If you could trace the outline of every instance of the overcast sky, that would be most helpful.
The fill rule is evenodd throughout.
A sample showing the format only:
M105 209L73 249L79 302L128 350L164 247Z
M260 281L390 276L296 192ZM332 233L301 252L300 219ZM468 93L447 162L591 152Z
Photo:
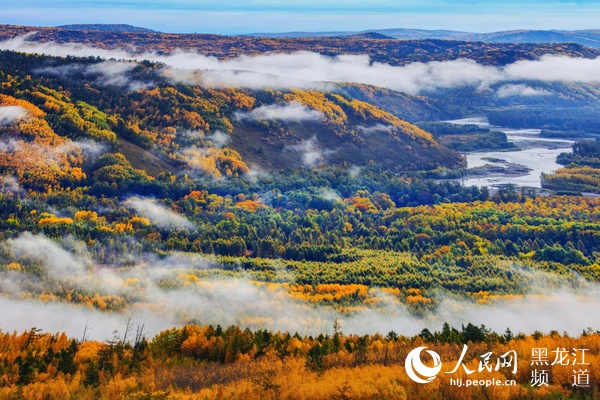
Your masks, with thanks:
M357 30L392 28L450 29L477 32L517 29L591 29L600 28L600 1L596 0L505 0L501 1L485 0L312 0L247 0L243 1L223 0L56 0L22 0L18 1L4 1L0 14L0 23L8 24L50 26L75 23L123 23L146 27L166 32L213 33L227 34L261 32Z

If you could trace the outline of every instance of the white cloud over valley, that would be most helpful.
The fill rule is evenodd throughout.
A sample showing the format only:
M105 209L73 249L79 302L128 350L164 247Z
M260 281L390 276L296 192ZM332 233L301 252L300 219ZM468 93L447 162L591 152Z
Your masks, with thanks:
M143 217L148 218L151 222L164 229L179 228L194 229L195 225L185 217L175 212L161 204L156 200L152 199L132 197L124 202L124 205L133 209Z
M544 89L539 89L531 87L526 85L520 84L507 84L498 88L497 92L497 96L501 98L516 96L530 97L535 96L546 96L553 94L549 91Z
M25 330L34 326L51 332L66 331L70 336L81 337L87 320L93 329L89 333L93 339L106 340L112 338L112 331L124 329L127 319L131 317L134 324L145 324L147 335L154 335L162 330L196 320L204 324L239 325L256 329L284 330L309 335L331 331L332 322L337 319L341 322L343 331L348 334L386 333L392 330L405 335L416 335L424 328L439 330L444 322L456 327L469 323L484 325L500 333L508 327L514 332L531 333L536 330L544 332L555 330L578 334L590 324L589 316L594 314L600 305L600 289L597 285L580 280L568 282L541 272L515 267L515 274L519 274L527 283L525 296L480 304L442 291L435 294L438 308L422 317L417 317L394 296L372 288L369 295L378 299L371 306L358 308L354 312L342 314L330 307L305 303L295 298L284 289L254 282L251 277L238 270L237 276L213 274L203 278L202 272L214 268L222 268L215 258L196 254L174 252L163 259L148 253L135 259L129 268L112 268L106 265L96 265L85 244L71 237L56 241L41 235L25 233L2 243L3 250L21 264L37 263L43 270L41 277L19 270L0 269L0 306L3 311L0 315L0 330ZM104 312L54 298L44 303L35 297L53 291L60 287L77 289L80 293L123 296L128 299L125 307L118 311ZM281 278L293 280L293 275L288 273ZM0 258L0 265L7 261Z
M254 121L259 120L271 120L275 119L290 122L315 121L323 120L325 117L323 113L319 111L310 109L306 106L296 102L292 102L288 104L277 104L258 107L249 112L237 112L235 117L239 120L250 120Z
M564 56L545 55L538 60L523 60L504 66L486 66L469 59L424 63L416 62L401 67L371 61L368 55L343 55L331 57L312 52L274 53L255 56L245 56L224 60L187 51L178 50L166 55L154 53L133 53L123 50L113 50L99 49L77 44L42 43L30 41L31 36L15 38L0 42L0 49L60 56L95 56L107 59L146 60L162 63L168 67L162 72L171 81L210 86L227 86L254 89L271 87L276 89L301 88L330 89L333 82L354 82L375 85L413 94L439 89L465 87L484 88L496 83L526 80L553 82L600 82L600 59L575 58ZM103 73L116 68L118 64L104 64L99 72ZM118 70L112 83L120 83Z
M0 125L9 125L14 122L27 117L28 113L26 109L18 106L0 106Z

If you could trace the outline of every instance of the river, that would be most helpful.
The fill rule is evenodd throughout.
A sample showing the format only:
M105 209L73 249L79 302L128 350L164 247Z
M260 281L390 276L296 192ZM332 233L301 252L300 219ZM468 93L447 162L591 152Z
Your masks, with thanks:
M461 180L467 186L491 187L508 184L513 184L519 186L541 188L541 174L553 172L561 167L556 161L557 156L564 152L571 152L574 141L563 139L552 139L539 137L541 129L513 129L489 125L486 117L473 117L444 122L462 125L472 124L498 131L504 132L507 136L508 141L513 142L517 145L518 150L512 151L498 151L470 152L464 153L467 159L468 169L490 165L497 167L510 167L506 170L520 169L522 171L513 173L490 172L482 176L470 176Z

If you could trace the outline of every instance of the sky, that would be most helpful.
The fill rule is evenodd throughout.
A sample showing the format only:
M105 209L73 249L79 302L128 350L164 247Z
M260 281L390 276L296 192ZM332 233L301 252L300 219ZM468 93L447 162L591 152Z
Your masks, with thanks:
M0 24L47 26L78 23L122 23L145 27L165 32L182 33L201 33L240 34L258 32L319 31L347 31L393 28L445 29L475 32L486 32L517 29L560 29L571 30L600 28L600 0L502 0L361 0L248 0L244 1L222 0L46 0L22 0L15 2L5 0L0 13Z

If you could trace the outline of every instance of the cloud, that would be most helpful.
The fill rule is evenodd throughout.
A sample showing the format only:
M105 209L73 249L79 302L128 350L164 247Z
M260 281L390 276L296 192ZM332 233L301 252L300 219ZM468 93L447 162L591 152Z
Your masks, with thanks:
M157 202L157 200L144 198L131 197L123 203L127 207L132 208L143 217L148 218L151 222L164 229L178 228L194 230L196 226L186 218L182 216Z
M521 96L525 97L540 96L545 96L553 94L549 91L544 89L538 89L522 84L508 84L500 87L497 91L497 97L503 98L513 96Z
M185 137L185 138L194 140L196 139L200 139L204 138L205 134L203 131L193 130L184 129L178 128L177 130L177 134Z
M282 288L276 289L253 283L244 277L236 278L221 276L199 279L194 271L220 266L212 259L196 254L173 253L162 260L152 255L145 255L136 259L130 268L110 268L106 266L91 268L84 268L89 262L89 252L77 246L84 244L64 238L60 244L43 236L24 233L19 238L6 241L5 246L18 262L41 262L44 267L56 271L47 280L44 276L40 278L18 271L0 271L0 287L5 295L11 295L17 298L0 297L0 305L11 311L0 314L0 330L27 329L34 326L51 331L66 331L73 336L82 333L86 319L100 330L92 329L91 338L106 340L114 328L123 327L125 319L130 316L136 321L145 322L148 333L153 335L174 325L182 325L194 320L209 324L231 325L236 324L257 329L261 327L294 331L317 333L326 329L334 319L332 310L318 311L311 305L296 301ZM56 299L46 305L28 297L55 292L58 288L65 290L76 287L81 294L117 295L127 297L128 306L120 312L104 313L72 305Z
M90 140L84 140L80 141L75 141L70 143L71 147L79 148L86 156L93 159L103 154L110 149L104 144L100 143Z
M472 60L462 59L424 63L417 62L402 66L394 66L378 62L372 62L368 55L342 55L331 57L307 51L291 53L273 53L254 56L243 56L226 60L179 50L168 54L146 53L138 54L120 50L107 50L72 44L41 43L29 41L29 37L19 37L0 42L0 48L15 51L41 53L58 56L95 56L107 59L146 60L162 63L166 66L162 71L165 76L174 82L221 87L228 86L255 89L272 87L276 89L307 88L331 90L333 82L354 82L375 85L414 94L441 89L465 87L485 88L494 83L528 80L552 82L600 82L600 58L592 59L547 55L537 60L522 60L502 67L481 65Z
M205 137L208 140L212 141L213 145L220 148L226 146L229 142L231 140L231 136L228 134L221 131L217 131L212 134Z
M232 87L256 90L267 88L282 90L291 88L310 89L329 90L333 89L333 85L311 80L303 80L287 76L279 76L272 74L255 71L233 70L224 69L230 67L214 58L190 53L184 53L176 51L172 56L161 57L155 61L161 62L172 67L161 70L161 74L171 82L175 84L181 83L192 85L215 88ZM187 67L196 69L180 69L178 65L188 65L187 56L183 58L184 63L180 64L178 54L189 54L196 62ZM210 67L219 69L211 70ZM147 57L153 59L153 55Z
M0 328L4 331L24 331L36 327L47 332L64 332L70 337L81 339L87 324L89 339L106 341L112 339L114 330L123 332L130 315L118 313L107 313L86 307L68 303L54 302L43 302L39 300L19 300L0 296L0 307L3 311L0 317ZM176 324L176 319L170 320L166 317L158 317L147 311L132 311L133 316L131 323L138 326L144 325L144 331L149 335L155 335L167 328Z
M138 324L145 323L148 334L153 335L174 325L181 326L194 320L205 324L238 325L249 328L288 331L308 335L330 332L332 322L338 318L345 333L363 334L386 333L392 330L405 335L416 335L424 328L439 330L444 322L456 327L469 323L484 325L500 333L508 327L515 332L525 332L557 330L577 334L595 322L589 319L600 306L600 286L577 279L568 282L557 276L515 267L515 273L525 284L526 295L482 304L443 292L435 294L437 308L432 312L418 318L394 296L378 289L370 289L371 305L357 307L350 313L341 313L328 306L317 306L294 299L283 287L255 282L241 270L225 274L205 270L222 267L214 258L197 254L173 253L164 258L142 253L128 268L113 268L95 265L85 244L67 237L57 243L43 236L25 233L17 238L6 241L2 246L19 262L39 262L49 275L38 277L20 271L0 269L0 289L5 297L0 296L0 330L24 330L34 326L51 332L65 331L72 336L80 336L87 320L92 325L91 338L101 340L111 339L113 329L123 329L127 318ZM126 306L120 311L102 312L70 304L56 298L45 304L32 298L44 293L51 294L59 290L66 291L76 287L81 294L116 295L126 298ZM291 274L282 272L279 276L287 282L293 281Z
M16 121L24 118L28 116L28 113L26 109L19 106L0 106L0 125L9 125Z
M562 287L543 294L533 294L509 300L502 300L483 305L447 294L439 294L437 311L421 318L411 315L408 309L395 298L388 295L382 295L379 308L365 311L341 318L344 330L359 334L364 334L377 332L384 333L392 330L405 335L416 335L424 328L439 330L444 322L458 328L469 323L483 325L497 332L503 332L508 327L514 332L532 333L537 330L542 332L563 331L576 335L595 323L590 317L600 305L600 291L595 287L579 291Z
M86 66L82 64L76 63L72 63L74 64L69 64L57 66L48 66L34 69L32 73L43 75L48 75L64 77L69 77L73 75L85 72Z
M131 79L128 75L132 70L136 68L137 64L133 62L127 62L110 60L92 64L83 64L77 63L55 66L48 66L35 69L32 73L43 75L50 75L59 76L64 78L79 74L89 77L95 77L94 84L106 87L116 87L125 88L130 91L134 91L144 89L152 86L155 84Z
M562 56L544 55L538 60L529 61L521 60L506 66L502 69L507 79L522 80L556 81L577 82L596 82L600 81L600 73L598 68L600 65L600 58L593 59L581 58L574 58L566 56Z
M305 166L312 168L325 161L325 156L333 152L329 150L323 150L318 146L318 142L315 136L312 139L306 140L294 145L286 146L285 150L288 151L299 152L302 157L302 161Z
M324 119L324 115L322 112L308 108L308 107L297 102L292 102L288 104L276 104L258 107L249 112L237 112L235 115L236 119L241 120L248 120L252 121L263 120L278 120L290 122L316 121L320 121Z
M63 278L68 276L77 277L84 275L86 268L92 261L88 258L78 257L71 252L42 235L34 235L27 232L14 239L9 239L6 243L10 252L16 257L31 262L39 262L44 268L48 276L55 278Z
M90 140L74 141L67 140L59 145L55 146L47 146L32 142L10 138L11 139L5 140L0 139L0 153L14 154L19 153L19 155L28 159L35 159L39 163L50 165L54 163L61 163L65 155L82 153L92 160L109 149L104 144L98 143Z
M392 125L377 124L373 126L356 126L356 128L360 131L365 134L380 133L389 133L393 132L394 128Z
M340 194L336 191L330 188L326 187L323 187L319 189L318 194L323 198L326 200L334 202L341 201L342 201Z
M212 142L213 146L220 148L224 147L231 141L231 137L228 133L218 130L213 133L209 135L206 135L205 132L201 131L182 129L178 129L177 132L180 135L196 143L200 140L208 140ZM194 149L194 146L190 146L191 149ZM195 149L200 150L200 147Z
M18 141L13 138L11 138L7 140L0 140L0 152L7 153L11 154L22 150L23 148L23 141Z
M133 63L129 63L114 61L106 61L87 66L86 73L93 75L99 75L96 81L96 83L102 86L111 86L127 88L130 91L135 91L145 89L154 86L154 83L148 82L143 82L129 78L127 74L133 70L137 65Z
M362 170L362 168L358 166L354 165L356 166L352 166L348 169L348 173L350 178L355 179L359 176Z
M331 57L306 51L287 54L269 54L250 57L245 55L229 60L219 60L215 58L178 51L168 56L150 57L153 59L184 71L170 71L171 79L190 83L190 76L195 76L197 85L247 87L252 89L270 87L281 89L294 87L324 89L323 85L331 87L330 82L353 82L371 84L411 93L417 93L421 91L462 86L479 86L488 80L492 82L502 78L501 71L494 67L482 66L471 60L458 60L445 62L415 63L400 67L376 62L372 63L368 55L342 55ZM202 71L197 73L192 73L193 69Z
M25 194L25 190L19 185L17 178L13 176L0 176L0 193L7 195L13 195L20 196Z
M249 162L248 166L249 168L249 172L245 175L247 179L248 179L252 182L257 182L259 178L269 177L269 173L264 170L258 165Z
M192 146L188 146L179 152L178 154L185 163L192 173L197 173L199 172L203 174L214 178L220 175L216 171L214 163L206 162L209 157L209 148L205 148L193 145Z
M228 86L257 88L272 87L280 89L294 87L323 89L323 83L340 82L354 82L375 85L414 94L441 89L465 87L486 87L494 83L519 80L579 82L600 82L600 59L589 59L547 55L538 60L517 62L503 67L485 66L468 59L423 63L417 62L402 66L397 66L371 61L367 55L346 55L330 57L308 52L298 52L289 54L269 54L252 57L243 56L230 60L221 61L205 56L187 54L185 63L181 63L177 54L170 56L161 56L157 60L177 68L191 68L214 71L214 76L205 75L201 83L211 83L217 86ZM222 72L232 70L249 71L233 79ZM260 78L255 74L263 74ZM213 79L216 75L220 79Z
M20 52L40 54L59 57L73 56L76 57L98 57L106 59L127 59L131 54L124 50L109 50L96 48L81 44L58 44L54 42L40 42L30 41L31 38L35 36L38 32L30 32L30 33L0 42L0 49Z

